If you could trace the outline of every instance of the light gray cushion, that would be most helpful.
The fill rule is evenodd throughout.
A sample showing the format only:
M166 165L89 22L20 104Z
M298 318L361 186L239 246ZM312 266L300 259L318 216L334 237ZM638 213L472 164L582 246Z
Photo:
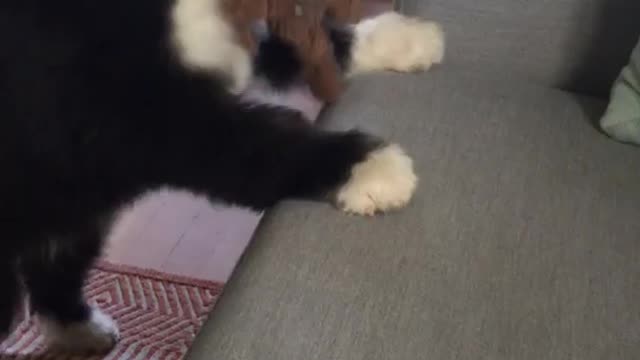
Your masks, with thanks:
M609 105L600 123L603 130L614 138L623 141L640 145L640 44L639 42L632 54L629 64L622 70L620 75L614 84L611 94Z
M343 128L357 125L384 134L404 145L415 159L421 179L418 195L406 210L374 218L347 217L325 204L288 202L269 212L193 349L189 359L313 360L488 359L496 360L595 359L638 360L640 342L640 170L640 151L610 140L592 126L605 106L603 102L508 81L486 80L477 74L437 70L421 76L382 75L355 80L341 101L324 119L328 127Z
M613 81L626 62L640 32L640 0L558 0L548 1L516 0L397 0L401 11L442 22L447 38L447 49L446 64L459 63L474 67L478 71L510 74L517 81L529 81L606 97Z

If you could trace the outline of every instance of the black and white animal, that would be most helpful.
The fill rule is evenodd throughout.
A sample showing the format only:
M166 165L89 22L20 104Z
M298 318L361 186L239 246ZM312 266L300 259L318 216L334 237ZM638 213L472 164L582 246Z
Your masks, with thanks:
M236 41L234 31L220 9L220 0L4 0L0 2L0 222L0 340L10 331L16 309L26 291L51 345L66 351L100 351L109 349L119 337L116 324L99 310L88 306L80 292L86 273L100 252L114 214L142 194L164 186L206 195L209 199L262 210L285 198L327 199L346 212L368 215L404 206L412 197L417 181L410 159L400 147L363 132L331 132L311 126L298 112L279 107L245 103L238 96L257 73L278 86L285 86L295 71L296 60L278 40L264 42L256 63ZM411 71L425 69L442 59L443 41L437 25L388 13L350 28L328 27L334 41L335 53L347 74L381 70Z

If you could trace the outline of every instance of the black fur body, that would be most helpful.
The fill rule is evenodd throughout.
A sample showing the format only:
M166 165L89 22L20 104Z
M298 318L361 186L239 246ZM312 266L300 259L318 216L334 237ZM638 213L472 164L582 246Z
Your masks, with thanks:
M80 289L88 269L99 254L113 214L144 193L166 186L205 195L210 199L263 210L284 198L324 199L348 180L351 168L382 144L375 138L358 132L336 133L317 129L304 120L298 112L271 106L245 104L229 92L214 74L186 69L177 59L171 45L171 23L168 16L174 0L56 0L2 0L0 6L0 225L3 234L0 244L0 337L7 332L21 298L21 282L29 293L34 310L65 325L85 321L90 314ZM299 62L277 39L264 42L256 69L278 87L286 87L299 71ZM344 29L333 35L340 64L348 62L349 35ZM283 70L280 58L288 59Z

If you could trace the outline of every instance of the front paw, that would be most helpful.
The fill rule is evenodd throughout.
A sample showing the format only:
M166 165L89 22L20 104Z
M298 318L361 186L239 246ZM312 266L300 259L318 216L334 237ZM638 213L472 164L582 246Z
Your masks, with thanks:
M378 212L383 212L403 207L409 202L416 189L418 179L414 171L412 159L397 145L388 145L370 152L365 160L355 165L352 169L350 179L337 191L336 202L341 209L348 213L360 215L373 215Z
M428 70L434 64L438 64L443 61L445 48L444 34L439 24L402 15L394 12L390 12L361 22L356 27L356 39L353 54L353 74L364 72L385 70L401 72L411 72Z

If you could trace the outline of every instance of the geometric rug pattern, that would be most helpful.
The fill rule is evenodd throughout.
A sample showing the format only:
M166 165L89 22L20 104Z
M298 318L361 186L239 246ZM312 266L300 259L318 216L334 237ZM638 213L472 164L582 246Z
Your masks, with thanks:
M222 290L222 284L186 278L132 267L100 263L91 272L85 288L85 293L88 300L116 320L120 331L120 339L117 345L109 354L98 356L84 356L45 352L44 339L39 330L35 317L26 309L21 322L14 331L0 346L0 359L35 360L96 360L100 359L117 360L178 360L184 358L195 337L214 306Z

